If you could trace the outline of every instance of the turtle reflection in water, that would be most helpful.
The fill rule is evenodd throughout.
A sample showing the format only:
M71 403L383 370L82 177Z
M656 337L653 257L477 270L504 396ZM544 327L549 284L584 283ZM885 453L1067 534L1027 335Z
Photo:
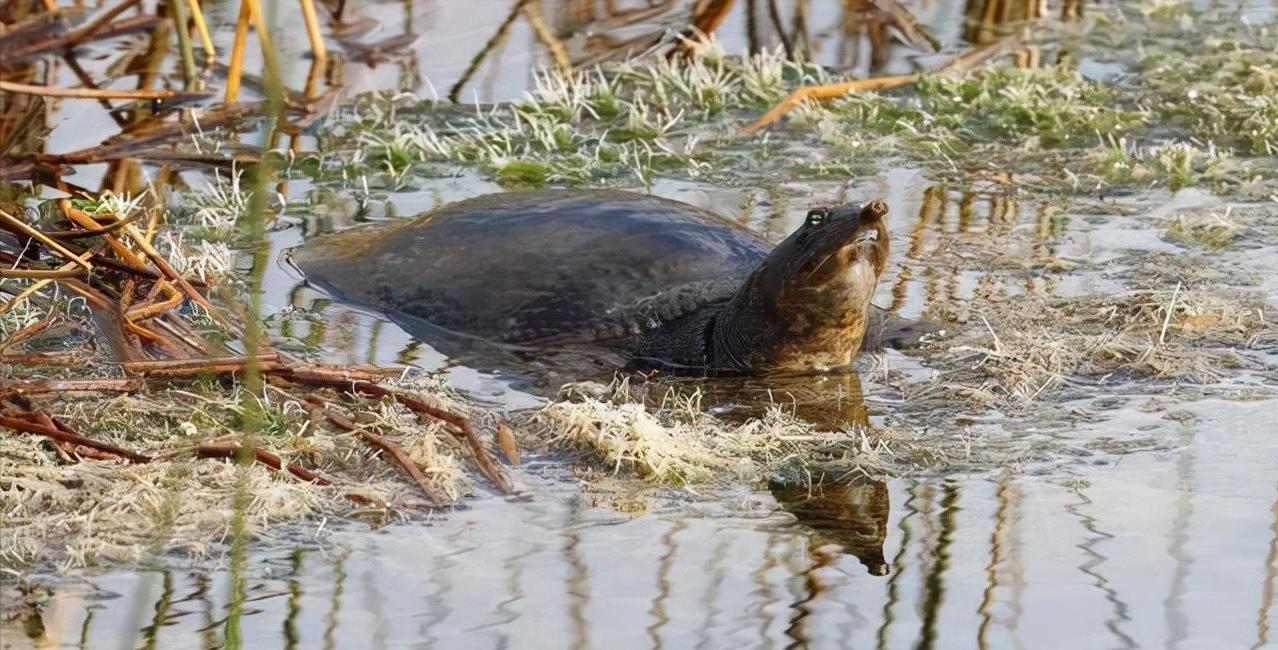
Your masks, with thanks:
M412 335L471 365L476 356L507 359L514 365L587 350L597 367L660 368L712 374L776 375L818 373L846 369L862 347L899 346L917 338L916 327L869 304L888 257L887 206L882 201L813 208L802 225L775 247L745 227L689 205L647 195L616 191L548 190L494 194L454 203L404 222L358 229L312 239L289 256L311 284L348 303L382 312Z
M772 490L774 498L800 522L816 531L811 547L816 549L827 544L836 544L842 552L855 556L873 576L886 576L890 571L883 552L889 518L889 492L885 482L861 476L839 480L833 479L827 474L814 477L812 485L773 485Z

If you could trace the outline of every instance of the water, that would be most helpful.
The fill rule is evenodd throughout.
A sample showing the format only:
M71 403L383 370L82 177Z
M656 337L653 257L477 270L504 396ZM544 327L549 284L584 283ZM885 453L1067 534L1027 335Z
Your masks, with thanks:
M1272 453L1278 400L1193 399L1189 386L1120 383L1108 392L1065 403L1072 420L1047 424L979 416L1054 446L1047 460L946 477L912 477L847 489L828 485L826 500L802 504L803 494L727 489L699 495L651 489L630 480L573 476L558 457L536 458L518 472L532 500L481 497L455 511L372 531L357 523L316 522L296 534L296 543L253 550L239 630L251 647L704 648L784 647L1264 648L1278 643L1278 454ZM172 562L161 570L119 570L88 577L48 579L51 599L0 629L7 647L221 647L228 630L229 572ZM893 169L857 182L849 196L888 194L897 262L881 284L881 305L901 294L901 312L915 315L940 291L966 296L980 276L1005 272L970 270L940 288L925 279L929 253L970 234L1010 227L1001 237L1009 250L1029 250L1017 235L1033 226L1036 208L995 195L953 193L946 212L918 227L930 183L919 170ZM1212 208L1220 199L1188 190L1133 199L1148 206L1140 217L1077 218L1052 244L1060 255L1083 262L1062 294L1119 290L1124 253L1178 248L1159 239L1162 220L1177 209ZM453 383L505 409L535 405L539 399L511 388L507 378L458 367L374 316L329 304L322 338L336 360L403 362L449 369ZM839 183L795 185L784 207L757 204L749 219L759 230L794 228L808 204L839 193ZM715 209L737 209L747 189L728 190L663 182L654 191ZM268 275L267 308L277 309L311 293L280 263ZM1236 260L1268 274L1261 287L1273 299L1273 246L1245 252L1222 251L1222 264ZM861 382L874 424L898 408L868 373ZM465 179L439 181L451 197L489 191L488 185ZM1225 386L1261 386L1273 380L1244 373ZM301 241L296 229L277 234L281 247ZM319 544L316 527L342 529ZM893 353L892 364L910 364L913 359Z
M0 590L15 616L0 623L0 648L112 647L217 648L238 635L246 647L611 648L1278 648L1278 454L1273 451L1278 400L1193 399L1184 388L1168 384L1121 385L1062 405L1071 419L1045 424L978 416L1054 446L1047 459L947 477L919 476L826 489L826 499L804 503L802 494L733 488L693 495L595 475L575 476L558 457L535 457L518 472L532 495L529 500L482 496L457 510L374 530L356 522L311 522L284 544L257 546L250 552L243 601L230 602L232 574L218 566L163 559L156 568L125 568L89 575L36 576L35 608L11 608L21 598L11 581ZM1223 200L1195 191L1139 197L1142 213L1091 220L1075 215L1063 235L1035 239L1035 207L996 191L948 188L949 208L936 219L921 219L931 182L917 169L892 168L845 187L836 182L788 183L773 202L760 190L658 180L652 192L734 216L753 194L748 223L775 238L795 227L811 204L831 201L846 189L849 198L887 197L895 250L876 302L915 317L940 292L967 298L986 274L1012 288L1026 279L1007 270L967 269L929 279L930 255L975 234L999 231L995 240L1008 247L1043 245L1082 265L1052 289L1062 296L1123 290L1122 257L1139 251L1183 252L1159 236L1175 210L1219 208ZM265 309L319 306L326 319L294 335L320 341L333 361L403 363L446 372L455 385L501 409L535 406L540 399L512 387L510 377L460 366L375 316L319 301L286 266L277 263L267 271ZM361 8L384 23L422 32L418 65L434 83L457 76L468 60L460 48L423 48L442 29L456 44L481 41L509 3L467 4L371 4ZM476 93L483 100L510 98L527 83L527 61L539 61L529 33L514 31L500 61L477 76ZM427 181L422 192L391 197L397 215L496 189L465 173L458 178ZM1254 271L1271 306L1278 305L1278 247L1269 240L1248 251L1222 251L1220 264ZM957 37L959 6L932 2L921 14L949 41ZM896 407L872 377L864 376L865 401L876 425ZM348 78L385 88L398 71L346 62ZM54 151L89 144L98 136L67 128L54 132ZM1228 378L1225 388L1272 385L1272 376L1254 372ZM275 252L303 241L303 230L273 232ZM930 372L910 357L892 353L888 363L918 375ZM735 17L721 33L730 52L744 37ZM295 181L289 197L300 198L308 188ZM301 51L294 37L283 40L286 50ZM1252 13L1273 11L1251 2Z
M794 523L767 493L752 493L714 504L654 497L645 513L634 517L595 503L589 486L581 493L556 464L535 462L526 468L537 496L529 502L486 497L434 522L337 533L336 544L260 550L252 555L242 632L254 648L438 647L497 648L841 648L1103 648L1124 647L1263 648L1278 643L1278 494L1273 457L1259 452L1272 442L1276 404L1205 401L1192 405L1200 421L1179 431L1176 449L1072 468L1068 473L888 481L882 552L888 563L887 576L872 575L859 560L828 545L836 537ZM158 572L122 571L61 584L41 611L43 635L26 640L17 621L4 624L8 647L111 647L122 645L220 647L229 590L226 571L168 569ZM1120 421L1110 431L1140 424Z

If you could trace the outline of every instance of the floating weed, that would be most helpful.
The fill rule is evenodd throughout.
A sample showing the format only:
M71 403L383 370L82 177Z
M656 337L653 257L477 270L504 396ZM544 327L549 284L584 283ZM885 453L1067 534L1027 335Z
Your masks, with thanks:
M996 291L980 291L953 316L957 321L977 323L956 339L946 340L931 363L939 372L936 378L909 386L906 396L919 399L940 395L963 398L984 405L1027 405L1065 385L1101 381L1112 376L1170 378L1196 382L1212 382L1242 360L1234 350L1247 347L1257 336L1278 334L1272 315L1266 318L1263 300L1248 294L1231 295L1216 289L1178 287L1164 290L1140 290L1121 295L1093 295L1066 299L1036 294L1011 296Z
M779 45L772 49L765 49L744 59L737 71L740 78L740 89L738 96L741 104L747 106L768 106L779 101L796 86L829 83L834 79L823 68L817 64L792 61L786 56L783 47Z
M233 168L228 175L217 170L204 187L199 190L183 194L183 200L188 210L174 212L180 215L185 213L190 215L183 224L196 226L190 233L206 240L226 240L231 238L240 219L249 213L253 191L242 183L242 170ZM268 209L277 214L282 211L283 197L276 196L268 205Z
M1144 7L1150 16L1189 16L1205 35L1190 45L1176 19L1146 18L1124 6L1089 16L1084 49L1112 37L1112 49L1097 53L1137 74L1091 79L1071 63L1094 55L1085 49L1057 65L1030 70L992 64L956 74L925 75L912 89L850 95L827 104L808 104L791 114L788 122L800 128L788 138L806 155L768 157L766 140L724 137L746 118L775 103L798 85L833 81L821 66L787 60L780 48L744 57L727 56L716 42L695 60L659 59L611 64L568 75L536 73L531 89L515 103L468 110L393 93L364 96L334 114L320 130L322 149L337 152L328 169L328 177L361 184L369 168L380 170L372 182L391 187L406 187L409 175L438 173L438 163L471 165L504 185L585 184L628 177L646 183L659 174L696 175L715 173L741 181L743 175L784 171L802 175L858 175L872 168L874 157L903 156L927 167L940 178L969 177L975 167L1013 169L1035 189L1089 191L1117 185L1178 188L1204 184L1219 192L1243 190L1259 199L1278 194L1278 165L1233 156L1270 155L1278 128L1278 93L1273 92L1277 56L1270 32L1201 21L1181 3L1158 2ZM721 168L706 165L718 155L748 156L754 164ZM1148 38L1135 48L1132 34Z
M249 394L241 383L230 387L211 379L152 394L51 400L65 418L85 423L82 430L95 439L144 450L165 462L138 464L91 462L67 464L55 453L23 436L0 436L1 508L5 514L6 534L0 538L0 566L49 562L64 568L137 561L155 547L203 558L225 549L234 516L243 516L250 537L271 537L281 525L295 532L298 522L362 513L395 517L395 510L411 511L416 505L417 488L409 488L396 466L381 459L357 436L318 425L302 402L268 387L265 393ZM466 453L442 422L424 424L400 405L388 401L367 404L354 415L360 426L399 443L432 485L451 497L472 489L459 460ZM315 470L333 482L331 486L307 482L257 463L242 465L217 459L194 459L194 445L236 439L247 417L246 404L252 412L255 445L292 463ZM412 390L448 410L467 408L434 380L412 381ZM231 507L241 480L252 497L240 508ZM353 494L367 500L357 509L346 496ZM379 509L378 504L393 505L397 510Z
M536 161L516 160L503 165L498 172L496 178L501 185L508 187L540 187L545 185L551 177L552 173L549 165Z
M208 282L215 279L232 277L230 273L233 266L233 251L226 243L197 237L188 237L177 231L170 230L160 233L155 240L156 249L182 277L198 277L201 281Z
M1232 38L1208 38L1196 44L1201 48L1189 55L1178 48L1161 48L1143 58L1139 64L1142 73L1159 96L1158 111L1169 123L1188 129L1196 137L1207 138L1255 155L1278 155L1278 36L1262 28L1263 36L1252 39Z
M1233 218L1231 209L1226 209L1223 213L1211 212L1207 214L1194 213L1177 215L1165 234L1164 239L1181 243L1205 245L1215 247L1223 247L1232 244L1243 231L1243 227Z
M1171 20L1180 21L1187 18L1192 19L1196 14L1192 4L1184 0L1148 0L1139 4L1137 8L1140 13L1147 18L1162 20Z
M1173 191L1192 186L1201 185L1223 190L1239 187L1250 179L1234 158L1210 145L1203 145L1193 142L1176 142L1141 148L1125 138L1108 138L1105 146L1089 151L1076 168L1089 177L1091 183L1084 184L1079 176L1073 177L1077 189L1089 190L1111 186L1165 187Z
M1063 66L1039 69L997 68L981 69L963 77L927 76L917 86L917 99L922 111L934 116L934 121L968 138L979 140L1010 140L1028 148L1048 149L1063 146L1076 146L1092 141L1096 133L1108 136L1126 133L1140 127L1146 119L1146 113L1140 109L1124 108L1117 94L1107 87L1084 77L1076 70Z
M599 455L617 472L631 472L654 481L677 486L692 486L732 478L759 485L781 472L789 473L788 461L797 455L803 457L818 455L852 461L864 471L877 475L889 473L885 460L890 453L886 442L868 437L861 430L821 431L774 404L763 416L736 424L723 422L700 407L700 392L668 391L656 407L647 407L632 394L624 380L607 387L594 384L566 385L564 399L551 403L532 416L532 427L547 431L553 444L577 447Z
M120 194L107 190L94 197L81 197L72 200L73 206L92 216L108 216L120 219L126 219L132 217L141 210L143 205L150 197L150 191L145 191L136 195Z

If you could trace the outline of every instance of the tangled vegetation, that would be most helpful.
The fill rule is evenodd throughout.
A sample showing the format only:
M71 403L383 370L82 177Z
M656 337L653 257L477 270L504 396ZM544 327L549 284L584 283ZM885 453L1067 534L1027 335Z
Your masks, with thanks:
M775 155L768 135L759 143L736 134L745 119L779 100L793 87L832 81L819 66L787 60L779 50L732 58L712 44L695 62L632 62L588 70L569 77L542 74L522 101L468 112L404 94L368 94L334 115L323 129L323 149L337 152L331 159L310 161L305 166L320 178L338 178L390 188L408 188L415 174L440 174L444 164L472 165L505 186L649 182L661 172L740 183L760 173L860 175L882 158L902 157L930 167L939 177L957 179L1015 171L1023 187L1081 192L1115 187L1176 189L1196 185L1262 199L1278 193L1278 170L1269 156L1278 148L1278 121L1273 80L1278 58L1271 29L1212 23L1188 9L1163 18L1179 25L1190 15L1193 29L1209 31L1205 50L1191 49L1182 29L1131 24L1120 8L1094 14L1084 26L1058 28L1083 32L1083 47L1058 45L1061 34L1043 34L1033 49L1056 53L1057 63L1028 68L994 64L967 72L925 75L909 90L855 93L826 105L809 102L793 114L786 147L816 147L803 157ZM1128 76L1099 77L1085 73L1078 61L1090 55L1088 47L1105 44L1105 54L1132 71ZM1143 39L1112 43L1115 32L1143 29ZM970 170L970 160L986 161L984 167ZM379 170L366 178L361 168Z

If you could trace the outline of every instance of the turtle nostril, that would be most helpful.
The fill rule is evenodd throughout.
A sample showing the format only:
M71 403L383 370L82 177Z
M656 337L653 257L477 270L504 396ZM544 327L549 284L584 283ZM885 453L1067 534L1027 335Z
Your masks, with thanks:
M863 221L871 221L883 218L889 211L887 204L881 200L876 200L866 205L862 210L860 216Z

